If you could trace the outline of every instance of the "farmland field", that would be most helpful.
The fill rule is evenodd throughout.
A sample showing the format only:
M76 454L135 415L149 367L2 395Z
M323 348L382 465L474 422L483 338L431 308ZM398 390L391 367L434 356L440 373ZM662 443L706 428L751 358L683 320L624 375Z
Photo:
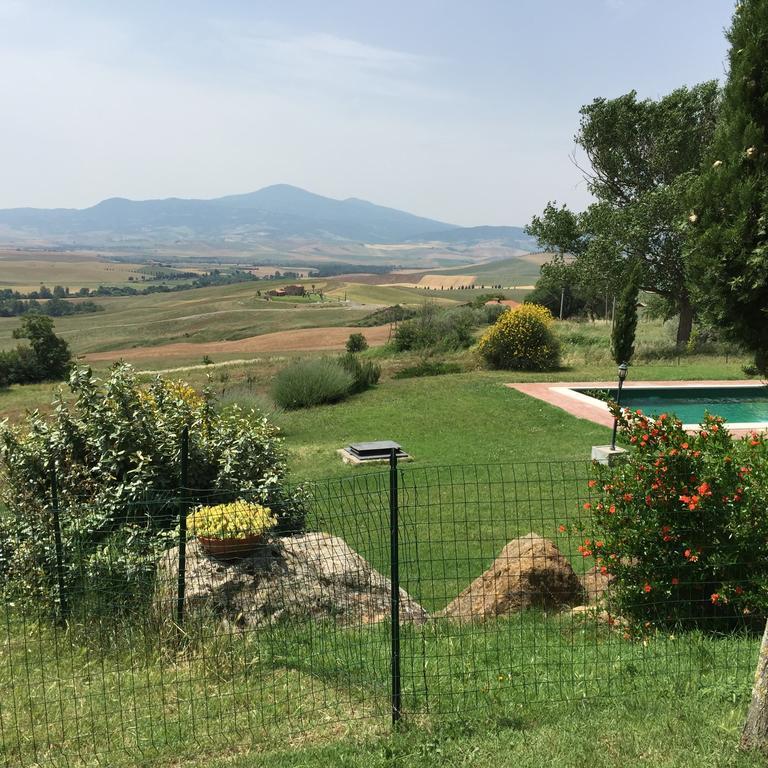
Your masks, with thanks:
M497 284L507 287L533 285L538 278L541 266L551 260L553 254L545 253L521 255L488 262L472 266L471 270L466 268L459 268L440 270L447 275L458 273L469 274L473 275L477 285Z
M142 296L99 298L95 300L106 311L93 315L82 315L57 318L56 331L67 340L77 355L134 347L159 347L165 344L181 342L189 343L234 340L276 331L348 324L367 313L365 309L350 309L337 302L330 302L293 305L287 302L268 301L256 293L272 286L262 281L168 293L158 293ZM12 330L19 325L18 318L0 318L0 349L13 346Z
M109 285L152 284L146 273L147 264L104 261L84 253L48 253L28 252L23 255L13 250L0 250L0 289L9 288L22 292L37 290L44 283L50 288L57 284L67 287L74 291L82 287L96 288L100 285ZM142 277L147 278L142 283Z

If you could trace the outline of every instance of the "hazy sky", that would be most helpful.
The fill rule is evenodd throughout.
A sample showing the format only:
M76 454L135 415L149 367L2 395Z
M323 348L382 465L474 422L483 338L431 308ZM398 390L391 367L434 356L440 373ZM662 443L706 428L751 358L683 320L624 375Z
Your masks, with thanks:
M582 207L589 199L579 173L570 162L580 106L597 96L615 96L635 88L642 97L659 97L677 86L723 76L727 46L723 36L733 8L732 0L91 0L0 0L0 207L85 207L105 197L216 197L285 181L331 197L358 197L458 224L523 224L551 198Z

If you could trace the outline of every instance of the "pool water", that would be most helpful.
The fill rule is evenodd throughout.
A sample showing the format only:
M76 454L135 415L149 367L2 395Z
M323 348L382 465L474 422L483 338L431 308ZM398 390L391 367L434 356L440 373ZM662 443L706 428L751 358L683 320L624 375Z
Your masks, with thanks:
M656 416L662 413L674 414L686 424L699 424L703 419L705 412L720 416L730 423L743 423L768 422L768 386L762 385L733 387L652 387L645 388L633 387L623 389L621 402L623 406L641 410L648 415ZM596 390L576 390L584 394L594 396ZM615 399L617 390L609 390L610 396Z

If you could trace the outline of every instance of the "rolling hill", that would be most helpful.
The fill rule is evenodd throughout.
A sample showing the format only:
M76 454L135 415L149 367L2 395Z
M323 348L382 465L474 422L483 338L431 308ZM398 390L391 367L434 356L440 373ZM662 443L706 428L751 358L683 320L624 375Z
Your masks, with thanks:
M46 209L24 208L0 210L0 230L17 237L76 237L85 242L107 242L123 239L151 241L207 240L276 241L287 239L328 240L347 240L369 242L401 242L426 231L455 230L453 225L353 198L338 200L318 195L296 187L281 184L267 187L251 193L227 196L208 200L175 198L137 201L113 197L86 209Z
M249 193L232 195L211 199L190 199L176 198L141 200L112 197L86 209L54 209L20 208L0 210L0 239L18 243L41 241L57 244L96 246L191 244L195 243L255 245L304 242L393 244L442 242L452 246L470 246L487 241L524 250L535 250L535 243L518 227L461 227L355 198L340 200L322 196L291 185L277 184Z

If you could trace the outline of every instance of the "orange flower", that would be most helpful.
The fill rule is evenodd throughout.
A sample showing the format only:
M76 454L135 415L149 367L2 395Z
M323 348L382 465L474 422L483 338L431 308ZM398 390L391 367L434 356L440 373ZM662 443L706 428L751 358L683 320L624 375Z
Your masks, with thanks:
M741 595L743 592L744 591L742 587L740 586L736 586L734 590L734 591L736 595Z
M651 585L647 583L646 583L643 588L644 592L646 593L650 593L652 589Z
M631 502L633 498L633 494L629 493L624 493L623 496L623 500L626 502Z
M711 601L713 605L718 603L720 600L720 595L717 593L713 593L710 598Z
M566 531L566 526L562 524L559 526L559 530L562 534L563 533Z
M686 450L689 448L689 444L687 442L683 442L681 445L681 448L685 450Z
M677 577L673 577L671 580L671 584L674 586L678 585L679 584L679 580Z
M597 482L595 479L590 479L588 482L588 486L589 488L593 488L596 486Z
M601 566L600 571L600 573L604 575L608 573L608 570L606 566Z
M611 504L608 510L609 514L614 514L616 511L616 509L615 505Z
M586 502L588 503L584 503L583 508L585 510L590 510L592 505L590 504L592 503Z

